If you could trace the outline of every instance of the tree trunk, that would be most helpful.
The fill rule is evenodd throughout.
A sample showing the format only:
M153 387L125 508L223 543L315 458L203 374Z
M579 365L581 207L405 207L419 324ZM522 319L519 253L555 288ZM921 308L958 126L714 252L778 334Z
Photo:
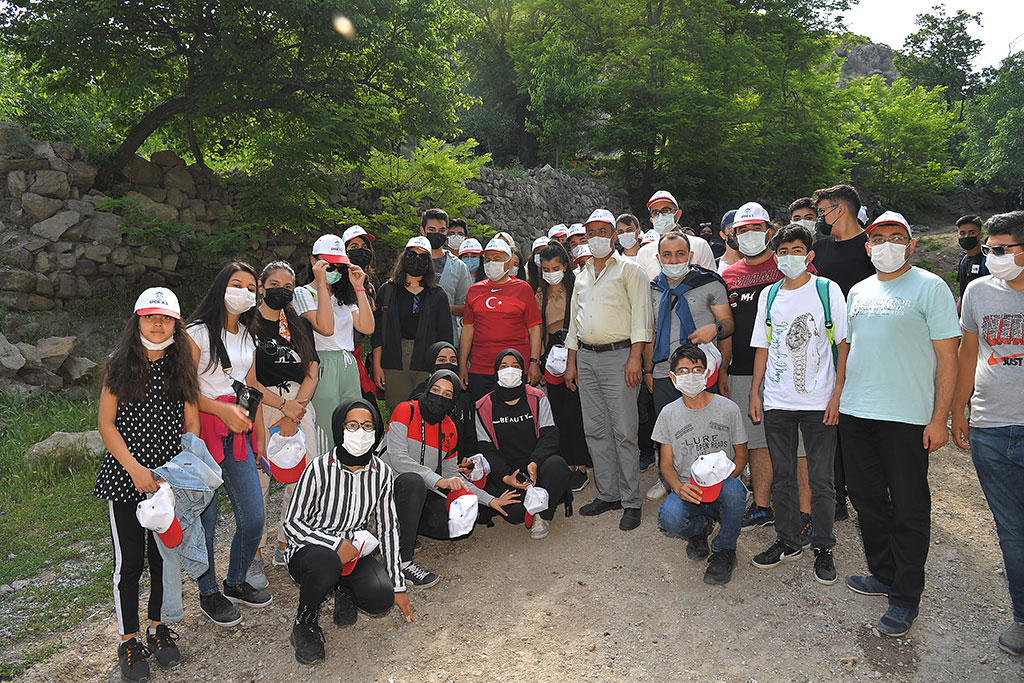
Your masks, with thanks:
M194 122L193 120L189 120L187 130L187 136L190 148L196 164L203 168L207 168L202 150L199 144L195 131Z
M178 97L165 102L151 111L129 131L125 139L118 148L113 158L101 166L97 176L96 185L102 189L107 189L115 182L118 172L128 163L139 148L164 122L186 111L189 100L184 97Z

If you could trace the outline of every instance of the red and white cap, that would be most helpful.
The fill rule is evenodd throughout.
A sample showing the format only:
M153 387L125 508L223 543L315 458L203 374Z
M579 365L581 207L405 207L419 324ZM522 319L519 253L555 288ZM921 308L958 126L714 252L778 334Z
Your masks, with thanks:
M707 377L706 387L714 387L718 380L718 374L722 361L722 356L716 345L710 343L702 343L697 346L705 352L706 359Z
M884 225L898 225L903 227L908 231L908 235L912 236L912 229L910 225L903 215L894 211L886 211L875 219L866 229L866 233L870 233L874 228Z
M511 234L505 231L500 231L495 234L494 238L500 239L506 242L510 247L515 245L515 241Z
M178 297L169 289L164 287L154 287L144 290L139 296L135 304L134 312L138 315L164 315L176 319L181 319Z
M567 236L568 230L567 226L563 224L558 224L551 227L547 233L549 238L552 239L563 237L563 238Z
M467 535L471 532L477 519L479 499L469 488L449 491L446 500L449 517L448 523L449 535L452 539Z
M371 533L363 528L354 532L352 542L358 552L356 556L348 562L343 564L341 574L344 576L351 574L360 559L369 555L379 546L379 540Z
M483 251L499 251L511 257L512 253L510 245L502 238L496 236L489 241Z
M481 243L476 238L466 238L463 242L459 249L459 256L481 254L483 250Z
M761 222L770 223L770 218L768 213L758 202L748 202L739 207L734 217L733 226L734 230L742 226Z
M653 203L660 201L669 201L674 206L678 207L678 203L673 195L666 190L658 190L650 197L646 205L649 209Z
M181 526L175 515L174 506L174 495L170 485L167 481L162 481L159 489L153 496L138 503L136 515L141 526L156 533L163 544L169 548L175 547L181 543L183 534Z
M542 248L548 245L550 238L546 236L542 236L537 238L533 241L531 249L531 253L536 251L538 248Z
M604 222L614 227L615 223L615 218L613 214L606 209L596 209L583 224L585 226L597 222Z
M405 247L406 249L415 248L423 249L429 253L433 250L428 239L424 236L420 235L412 238L406 243Z
M369 233L362 227L358 225L353 225L344 231L342 238L343 243L346 244L351 240L357 237L364 237L371 242L375 241L375 237Z
M641 243L646 244L657 241L659 236L657 232L653 229L647 231L642 234Z
M579 265L587 259L592 258L592 253L589 246L586 243L578 246L574 249L574 265Z
M341 238L336 235L330 234L326 234L319 237L315 242L313 246L312 253L317 256L330 263L349 265L350 262L345 252L344 244Z
M699 456L691 466L691 482L702 490L701 502L706 503L715 501L719 495L722 483L731 475L735 468L735 463L729 459L724 451L718 451L713 453Z
M470 475L470 479L477 488L483 488L486 483L487 476L491 471L491 467L486 457L482 453L478 453L467 459L474 466Z
M271 435L267 444L267 456L271 469L271 474L276 481L287 484L298 481L305 467L306 446L304 435L301 430L297 430L293 436L284 436L278 431Z
M583 223L574 223L568 228L566 233L567 237L571 239L572 237L585 235L586 230Z

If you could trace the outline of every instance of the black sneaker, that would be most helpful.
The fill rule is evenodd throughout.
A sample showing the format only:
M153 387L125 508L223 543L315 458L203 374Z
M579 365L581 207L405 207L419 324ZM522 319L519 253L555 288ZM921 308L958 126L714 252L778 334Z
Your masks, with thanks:
M813 551L815 557L814 564L814 574L817 581L825 585L834 585L838 580L831 548L814 548Z
M242 617L239 611L230 600L221 593L217 592L208 596L200 596L200 610L218 626L227 627L234 626L242 621Z
M734 569L737 563L735 550L721 550L712 554L708 561L708 567L703 578L704 583L714 585L722 585L726 584L730 581Z
M123 641L118 649L118 657L122 680L127 682L148 681L150 677L150 669L146 659L151 652L134 637L126 641Z
M290 642L295 649L295 658L302 665L312 665L325 659L324 638L323 632L319 625L294 624L290 638Z
M772 568L784 561L793 561L800 557L802 553L802 548L793 548L789 546L781 539L777 539L768 549L752 558L751 563L755 566L761 568Z
M586 488L589 484L589 478L587 472L580 470L573 470L570 476L570 489L574 492L579 492Z
M687 539L686 554L689 559L696 560L701 560L707 558L710 553L708 539L713 527L713 523L705 517L705 528L702 532Z
M834 522L843 521L849 519L849 511L845 501L843 502L837 502L835 508Z
M180 636L163 623L157 626L155 635L147 632L147 645L161 669L167 669L175 667L181 662L181 655L176 643Z
M610 502L595 498L593 501L581 507L579 511L582 516L595 516L613 510L621 509L621 501L614 501Z
M440 577L434 573L421 568L411 561L402 563L402 569L406 582L412 586L418 588L430 588L439 582Z
M334 602L333 620L334 624L339 627L347 627L355 624L358 618L358 612L353 600L343 589L339 588L334 591Z
M270 594L265 591L252 587L250 584L244 581L238 584L229 584L226 580L224 583L224 594L232 603L245 605L251 607L262 607L271 603L273 598Z
M747 510L744 516L741 531L747 531L756 528L774 525L775 519L774 512L771 507L762 507L752 504Z
M801 512L801 527L799 539L801 547L806 547L810 545L813 537L813 527L811 515L806 513Z
M633 530L640 526L642 519L641 508L625 508L619 524L620 530L627 531Z

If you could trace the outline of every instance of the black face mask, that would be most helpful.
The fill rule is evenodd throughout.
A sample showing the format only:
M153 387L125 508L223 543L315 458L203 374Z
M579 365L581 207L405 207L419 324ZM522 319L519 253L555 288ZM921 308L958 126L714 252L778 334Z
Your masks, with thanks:
M967 237L962 237L958 239L959 246L966 251L969 251L977 247L980 239L976 236L969 236Z
M444 397L427 391L423 394L419 400L420 413L426 423L431 425L435 425L441 422L454 405L453 399Z
M347 250L347 254L349 259L353 264L365 269L370 263L372 258L372 254L371 250L363 248L352 248Z
M273 310L281 310L293 301L293 291L282 287L273 287L264 290L263 302Z
M441 248L446 243L447 235L437 232L427 233L425 235L432 248L436 250Z
M728 247L736 251L739 251L738 240L734 234L727 233L726 238L726 243Z
M832 224L828 223L824 215L818 215L815 222L815 229L822 235L827 236L832 233Z
M406 253L405 258L405 269L407 274L415 277L419 277L424 275L428 272L430 259L428 255L416 253Z
M434 371L444 370L448 370L458 374L458 363L453 364L443 363L437 363L434 367Z

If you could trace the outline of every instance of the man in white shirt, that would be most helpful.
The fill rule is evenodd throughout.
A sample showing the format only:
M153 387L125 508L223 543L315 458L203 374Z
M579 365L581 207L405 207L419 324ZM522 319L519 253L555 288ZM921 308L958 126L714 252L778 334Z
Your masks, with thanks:
M653 194L647 203L654 229L660 235L681 231L678 221L682 214L673 195L665 190L659 190ZM713 271L717 269L714 255L707 241L699 237L689 237L690 248L693 253L692 263ZM657 242L652 242L640 248L635 261L647 272L649 279L655 280L661 272L660 264L657 257L658 251Z

